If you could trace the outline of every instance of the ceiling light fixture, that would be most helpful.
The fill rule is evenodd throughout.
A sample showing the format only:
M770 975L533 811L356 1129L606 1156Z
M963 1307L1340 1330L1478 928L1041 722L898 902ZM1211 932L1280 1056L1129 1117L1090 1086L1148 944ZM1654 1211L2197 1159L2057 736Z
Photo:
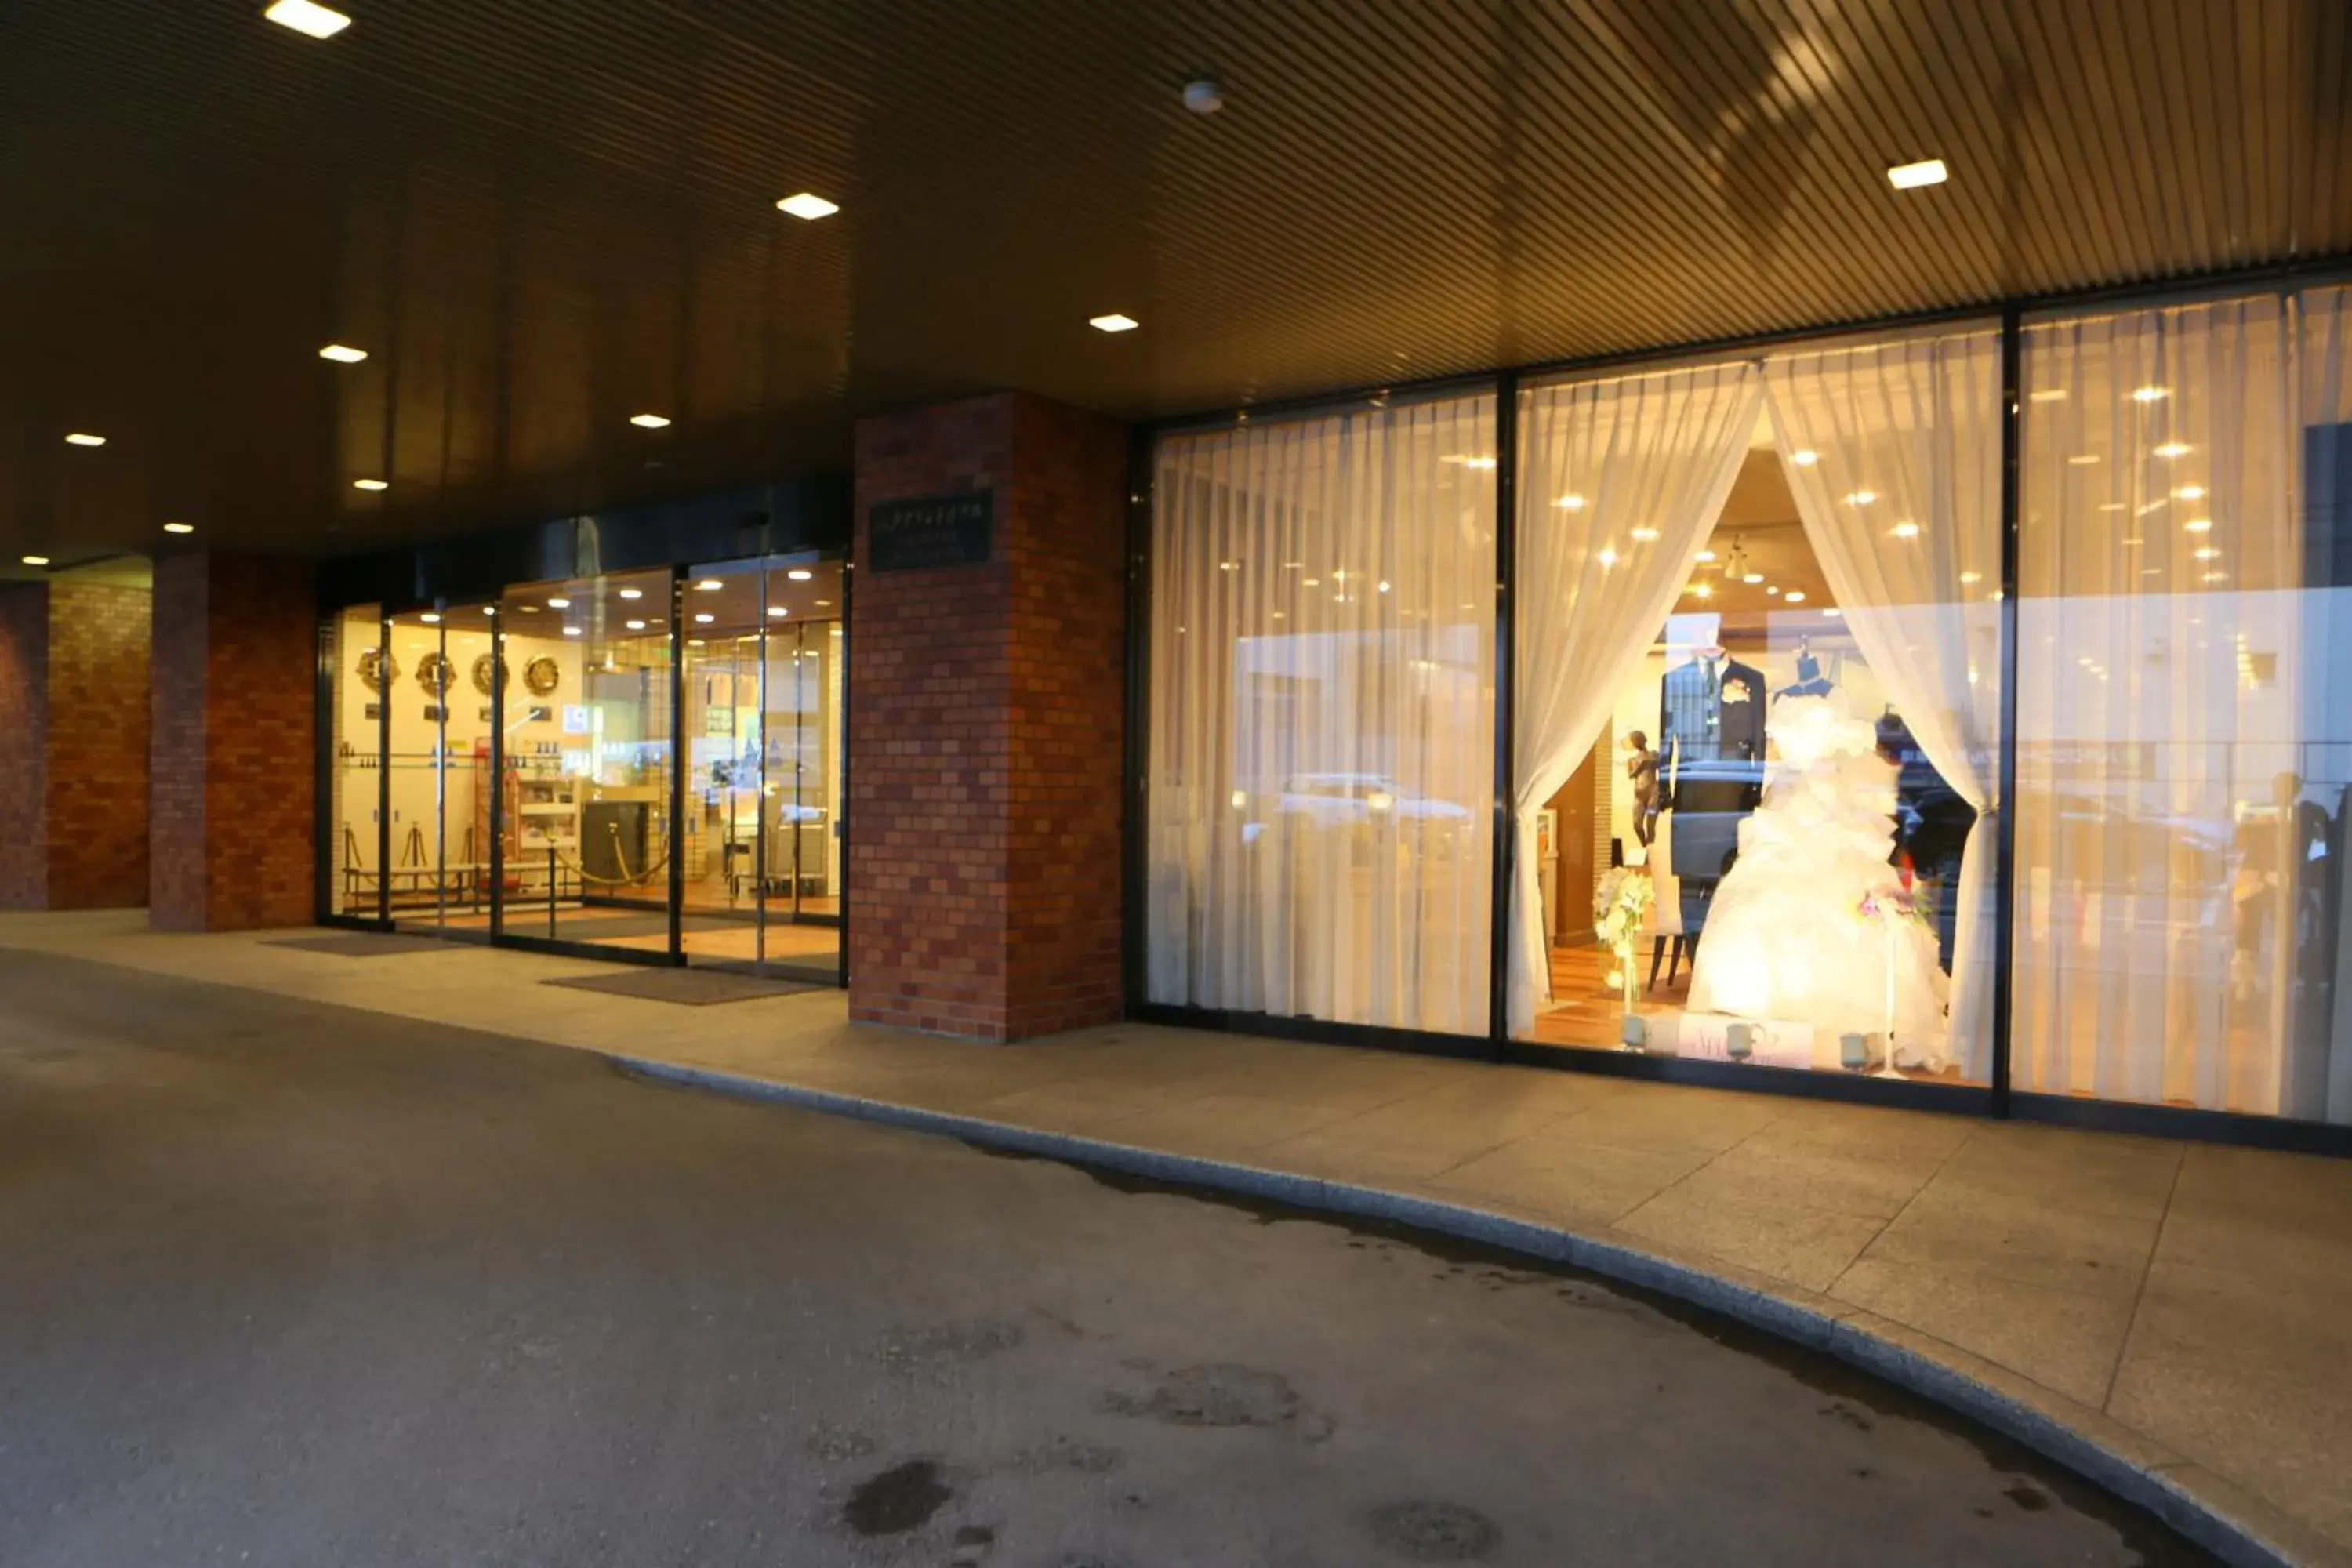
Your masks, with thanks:
M1138 321L1121 313L1114 312L1089 318L1088 324L1097 330L1108 333L1119 333L1135 330L1140 325Z
M1835 606L1825 606L1822 612L1824 618L1838 619L1843 617L1843 610Z
M2217 584L2228 581L2227 574L2216 571L2205 573L2202 576L2202 581L2210 584Z
M1862 506L1872 504L1878 499L1875 492L1868 489L1861 489L1848 494L1844 499L1848 504Z
M45 567L50 564L50 558L45 555L34 554L26 554L21 557L22 563L27 566L37 567Z
M1702 601L1713 597L1713 590L1711 585L1705 583L1699 583L1692 586L1690 590L1695 596Z
M2063 388L2044 388L2029 393L2029 402L2045 403L2067 400L2069 394L2067 390Z
M440 623L442 617L437 612L427 612L421 613L418 618L422 624L434 625Z
M2129 395L2131 400L2145 405L2160 401L2168 396L2168 388L2149 384L2135 389Z
M641 619L629 619L625 623L626 630L640 631L645 629L646 623Z
M1654 542L1660 537L1658 530L1653 527L1643 526L1630 529L1630 537L1635 541L1644 542Z
M1895 524L1892 531L1893 536L1901 539L1911 539L1916 537L1920 531L1919 526L1916 521L1906 520Z
M571 598L561 596L551 596L547 602L548 607L560 610L571 607L572 602Z
M2169 459L2176 459L2188 454L2192 448L2189 444L2174 441L2162 444L2153 448L2155 456Z
M1606 568L1613 567L1619 559L1613 549L1605 547L1598 552L1596 558L1600 564Z
M1498 461L1495 457L1467 457L1464 461L1464 467L1476 470L1491 470L1496 468Z
M718 591L724 587L723 581L716 578L705 578L698 582L695 585L698 591L709 592Z
M2190 520L2184 524L2184 531L2193 533L2205 533L2212 531L2213 523L2211 518L2200 518Z
M352 21L350 16L310 0L276 0L263 13L265 18L316 39L323 39L335 36L349 26Z
M567 637L579 637L583 635L583 628L577 626L567 625L562 629L562 634Z
M1557 508L1571 510L1581 510L1586 504L1584 496L1571 493L1559 497L1554 504Z
M652 413L640 413L630 416L628 421L632 426L648 429L658 429L669 426L673 421L667 416Z
M1784 596L1785 602L1791 604L1801 604L1806 600L1807 595L1801 591L1790 591Z
M2100 459L2096 453L2083 453L2069 456L2066 460L2070 466L2085 466L2096 464Z
M184 521L172 521L164 522L162 526L164 532L175 535L184 535L192 534L194 531L194 525Z
M797 582L806 582L812 580L814 574L811 570L803 568L794 568L788 571L787 575L790 580Z
M715 616L709 613L697 613L693 617L695 624L705 625L710 624L715 620Z
M319 350L319 357L337 363L348 364L361 363L369 358L367 351L338 343L331 343Z
M1750 573L1742 575L1741 581L1748 585L1755 585L1762 584L1764 580L1762 573Z
M1378 593L1386 594L1391 593L1391 584L1384 579L1376 584Z
M789 611L786 606L777 605L768 606L767 614L772 617L781 618L788 616Z
M1981 574L1972 571L1964 571L1958 574L1958 581L1964 585L1974 584L1981 580Z
M780 200L775 204L779 210L803 220L814 220L834 215L841 209L837 204L809 192L801 192Z
M352 480L353 488L365 491L375 492L388 489L388 482L379 479L364 478Z
M624 600L636 600L643 597L642 590L632 587L625 587L618 590L618 597Z
M1701 549L1696 552L1695 559L1698 562L1703 563L1715 562L1717 553L1711 549Z
M482 607L481 613L486 616L495 616L498 612L495 606L486 605Z
M1819 453L1811 449L1800 449L1790 454L1790 461L1798 467L1811 467L1819 462Z
M105 446L107 438L101 436L79 432L67 434L64 438L67 444L79 447L94 447Z
M1906 190L1939 184L1948 180L1948 169L1942 159L1933 158L1891 166L1886 171L1886 176L1894 189Z
M2203 487L2193 485L2180 487L2173 492L2177 499L2194 500L2204 498L2207 492Z
M2194 558L2202 561L2209 561L2220 559L2223 552L2219 547L2206 546L2193 552Z

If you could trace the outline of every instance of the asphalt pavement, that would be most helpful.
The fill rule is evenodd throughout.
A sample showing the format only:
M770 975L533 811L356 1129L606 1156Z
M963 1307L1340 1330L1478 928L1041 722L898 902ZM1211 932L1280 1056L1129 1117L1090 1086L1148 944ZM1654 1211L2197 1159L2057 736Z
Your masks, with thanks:
M986 1152L951 1142L652 1084L579 1052L65 960L0 952L0 1563L17 1568L142 1565L945 1565L949 1568L1375 1568L1385 1563L2126 1564L2207 1561L2166 1528L2018 1447L1826 1358L1598 1280L1458 1245Z

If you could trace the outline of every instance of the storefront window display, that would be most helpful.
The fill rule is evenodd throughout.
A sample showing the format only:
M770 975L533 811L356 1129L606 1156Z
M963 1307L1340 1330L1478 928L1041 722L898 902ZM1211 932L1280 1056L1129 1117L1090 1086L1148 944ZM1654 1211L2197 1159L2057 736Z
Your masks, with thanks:
M2333 289L2034 321L2025 328L2021 492L2014 1076L2021 1089L2339 1122L2352 1121L2352 1015L2338 980L2347 973L2346 790L2352 782L2352 374L2346 291Z
M1488 1015L1493 840L1496 398L1482 395L1422 400L1162 437L1156 451L1148 834L1149 998L1156 1003L1428 1031L1483 1034Z
M1513 1033L1537 1043L1939 1081L1984 1081L1990 1074L1992 907L1990 837L1975 831L1998 776L2000 334L1990 330L1809 350L1694 368L1534 386L1522 392L1517 733L1520 835L1513 952Z

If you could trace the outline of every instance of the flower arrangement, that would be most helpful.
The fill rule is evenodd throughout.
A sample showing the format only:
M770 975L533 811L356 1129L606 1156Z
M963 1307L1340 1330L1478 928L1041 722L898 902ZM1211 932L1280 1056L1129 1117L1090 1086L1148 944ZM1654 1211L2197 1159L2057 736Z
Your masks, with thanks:
M1906 919L1932 928L1932 917L1925 903L1911 888L1896 882L1865 892L1856 905L1856 914L1866 921L1894 925Z
M1654 888L1647 874L1615 867L1600 879L1593 898L1596 938L1614 954L1618 967L1607 977L1609 984L1622 991L1626 1016L1633 1015L1635 966L1633 948L1654 900Z

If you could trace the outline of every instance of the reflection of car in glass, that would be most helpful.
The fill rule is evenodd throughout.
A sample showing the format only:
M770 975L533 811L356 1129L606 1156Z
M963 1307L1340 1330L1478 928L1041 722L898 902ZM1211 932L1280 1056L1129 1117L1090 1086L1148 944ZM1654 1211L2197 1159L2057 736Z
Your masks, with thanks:
M1289 818L1302 826L1321 829L1380 826L1393 822L1402 830L1418 833L1469 834L1475 826L1474 810L1459 803L1411 794L1400 788L1392 778L1374 773L1332 773L1292 774L1268 813L1263 802L1254 805L1245 792L1235 792L1234 805L1247 814L1242 829L1244 842L1255 842L1266 825L1261 816Z
M1674 874L1682 879L1707 880L1722 877L1737 857L1738 826L1760 802L1765 769L1763 762L1727 759L1681 763L1673 773L1672 784Z

